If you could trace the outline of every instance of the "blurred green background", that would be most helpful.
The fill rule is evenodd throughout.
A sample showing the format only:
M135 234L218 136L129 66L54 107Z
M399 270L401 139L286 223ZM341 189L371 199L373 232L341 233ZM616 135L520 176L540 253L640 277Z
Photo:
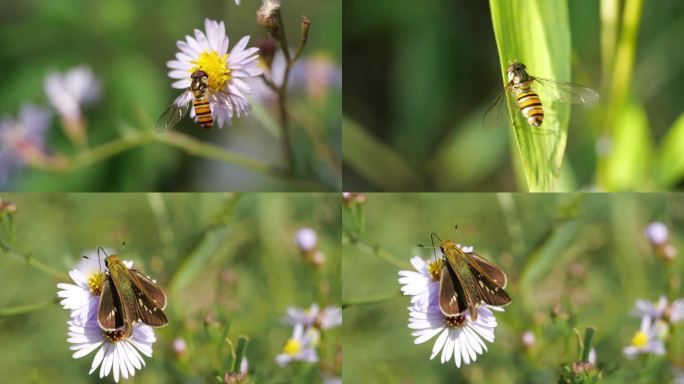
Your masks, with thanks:
M570 326L584 333L585 326L595 326L594 343L598 365L608 383L641 382L672 382L669 365L661 358L629 361L623 357L623 351L639 327L639 320L628 315L638 298L655 301L662 295L682 299L681 279L684 265L681 255L684 244L684 196L656 194L380 194L370 193L362 210L365 220L361 220L348 208L343 215L342 301L345 308L343 338L345 354L343 376L344 382L448 383L459 382L495 383L556 383L561 364L576 361L577 342ZM417 244L430 245L430 232L436 232L442 240L451 239L461 244L474 246L476 252L501 267L508 275L507 291L513 300L503 313L494 312L499 323L495 331L496 339L475 362L457 369L452 360L442 365L437 358L429 360L435 339L415 346L408 325L409 297L400 295L398 270L413 270L408 260L413 256L432 257L432 251L418 248ZM644 235L644 228L655 219L663 222L670 228L670 242L681 254L668 264L657 256ZM668 356L681 364L684 358L684 330L681 322L674 330ZM537 344L526 351L520 337L526 329L534 332ZM552 318L551 312L556 305L568 318Z
M246 352L252 377L259 383L320 382L318 365L304 365L298 368L278 368L274 360L292 333L292 327L279 323L288 306L308 307L316 301L321 307L340 304L340 199L338 194L302 194L32 194L2 194L3 201L11 200L19 209L15 216L16 240L12 245L56 273L67 274L86 252L99 246L110 247L154 278L167 293L169 325L155 330L157 338L152 358L145 358L147 366L135 374L135 383L213 383L228 355L221 334L225 329L232 342L236 344L238 335L246 335L250 341ZM0 318L0 367L4 382L20 383L56 381L73 383L100 382L96 372L87 376L94 353L74 361L66 339L69 312L55 302L28 314ZM2 259L0 309L56 300L57 283L71 281L68 277L58 278L28 266L22 259L0 251ZM318 247L327 257L319 271L306 264L292 236L302 227L314 228L318 236ZM320 358L329 375L340 376L336 355L341 343L340 327L326 331ZM185 356L179 357L172 351L172 342L180 336L188 345ZM124 239L127 247L120 252ZM209 317L213 325L204 324Z
M83 0L67 1L5 1L0 2L0 71L0 116L15 115L24 101L47 106L42 84L46 75L51 70L64 71L78 65L89 65L102 82L102 97L98 103L85 109L90 148L121 138L153 130L154 122L181 91L172 88L166 64L177 52L176 43L197 28L204 30L204 18L225 21L231 49L243 35L251 35L250 47L268 34L256 24L255 13L261 1L245 0L238 7L233 0L190 1L176 0L160 2L154 1L106 0L95 3ZM207 160L154 141L65 174L30 170L16 173L1 189L6 190L57 191L195 191L339 190L341 186L341 167L338 159L341 155L341 87L330 87L324 97L314 97L301 88L292 90L288 101L297 166L296 179L307 182L298 184L287 179L251 171L234 164ZM281 152L275 106L257 103L250 118L234 119L234 127L204 131L187 116L174 131L190 135L202 142L216 145L274 167L286 168ZM312 25L303 60L324 56L341 71L341 1L289 0L281 9L291 45L298 43L301 15L311 18ZM55 115L47 146L51 151L74 155L74 149L61 131L59 120Z
M345 82L344 87L344 190L411 191L527 191L527 185L515 168L520 166L520 157L509 128L483 129L482 117L503 84L488 1L440 0L412 2L350 0L345 2L344 20L354 20L343 32ZM567 1L572 42L572 81L596 89L601 95L600 103L572 107L566 154L560 176L559 191L592 190L670 190L684 187L684 118L681 99L684 81L684 54L680 46L684 28L684 3L678 0L649 1L635 0ZM608 110L617 105L615 116L608 116Z

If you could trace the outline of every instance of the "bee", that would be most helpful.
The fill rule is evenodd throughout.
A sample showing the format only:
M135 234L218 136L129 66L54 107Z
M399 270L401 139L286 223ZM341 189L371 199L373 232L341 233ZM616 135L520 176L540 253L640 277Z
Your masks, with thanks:
M207 90L208 84L208 77L207 73L201 70L196 70L191 75L191 84L189 88L174 100L174 101L165 111L158 120L155 126L155 131L159 133L163 132L173 127L185 116L189 109L189 102L191 99L198 122L204 129L210 129L213 125L213 120L208 98L208 94Z
M544 111L540 97L535 90L539 91L543 96L547 96L557 102L570 103L590 103L599 100L599 94L594 90L576 84L541 78L529 75L524 64L515 61L507 67L507 83L486 112L483 118L483 126L488 127L498 126L504 116L505 94L514 99L516 105L531 126L540 127L544 119Z

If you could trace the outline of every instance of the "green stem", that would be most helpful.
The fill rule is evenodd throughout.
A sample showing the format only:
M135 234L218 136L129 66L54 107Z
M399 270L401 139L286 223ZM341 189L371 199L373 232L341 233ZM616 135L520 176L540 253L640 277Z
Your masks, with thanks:
M410 264L404 261L387 251L375 245L371 245L371 244L361 239L357 238L353 238L348 240L353 244L359 249L369 254L379 257L400 268L411 268Z
M27 305L19 306L14 307L0 308L0 318L26 314L30 313L35 312L55 303L52 299L51 301L41 302Z
M346 308L350 306L361 305L371 305L380 303L398 298L402 296L400 292L398 291L391 294L384 294L375 296L356 299L347 300L342 303L342 309Z
M296 189L313 190L320 190L324 187L319 183L314 181L292 178L286 171L260 162L235 152L229 151L219 146L203 142L181 133L175 132L159 135L151 131L145 131L123 137L100 146L77 154L72 158L52 164L48 163L32 164L37 168L45 171L60 172L69 172L115 156L123 152L152 142L157 142L181 149L186 153L195 156L237 165L255 172L281 179L293 185Z
M36 269L46 273L54 277L59 280L65 281L68 280L68 276L63 272L39 260L34 258L30 253L24 253L20 251L13 248L7 244L3 243L0 243L0 251L5 254L10 255L17 259L25 262L29 266Z

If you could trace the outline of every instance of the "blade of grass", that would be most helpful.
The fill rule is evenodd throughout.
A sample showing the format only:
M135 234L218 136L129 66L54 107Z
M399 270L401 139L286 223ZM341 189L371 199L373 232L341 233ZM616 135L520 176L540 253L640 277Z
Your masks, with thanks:
M566 0L527 0L521 1L499 0L489 0L493 25L498 48L502 75L505 80L505 70L509 63L516 60L526 64L531 75L563 81L569 81L571 52L570 33ZM534 191L553 191L557 185L567 137L567 128L570 115L569 106L554 102L541 95L545 113L545 119L541 128L533 129L514 105L509 102L509 111L529 190Z
M381 189L394 191L409 190L420 190L423 184L421 177L410 165L407 161L385 144L374 138L356 123L347 118L343 118L343 158L346 163L367 180Z
M677 120L668 132L663 141L657 165L656 174L657 181L659 186L659 190L668 190L674 187L678 181L684 179L684 146L684 113Z

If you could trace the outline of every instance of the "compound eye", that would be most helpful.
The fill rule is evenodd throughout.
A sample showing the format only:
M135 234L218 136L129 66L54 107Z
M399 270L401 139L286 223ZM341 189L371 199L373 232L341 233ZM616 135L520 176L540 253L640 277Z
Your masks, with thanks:
M440 249L443 254L445 253L445 252L444 248L440 246Z

